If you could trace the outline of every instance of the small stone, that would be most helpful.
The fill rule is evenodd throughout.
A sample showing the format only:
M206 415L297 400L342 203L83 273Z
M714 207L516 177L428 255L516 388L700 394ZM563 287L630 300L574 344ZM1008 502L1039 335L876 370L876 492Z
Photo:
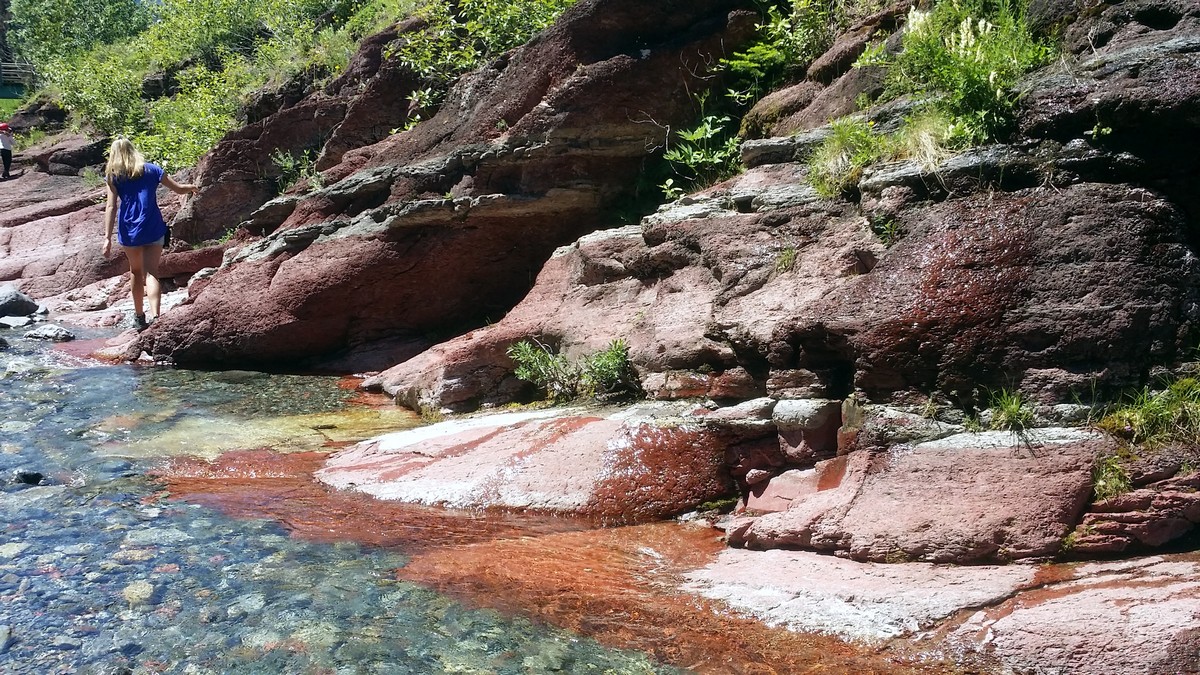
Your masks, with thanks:
M142 605L151 604L154 596L155 590L153 585L143 580L139 580L130 584L122 591L122 595L131 607Z
M35 339L62 342L74 340L76 336L70 331L60 326L53 324L47 324L26 332L23 336L28 339Z
M51 646L55 649L62 651L69 651L79 649L83 643L79 640L65 636L58 636L51 641Z
M30 317L0 317L0 326L11 329L24 327L33 324L34 322Z
M12 642L12 628L8 625L0 625L0 654L3 654L7 652Z
M19 542L12 542L0 545L0 558L6 558L10 559L15 557L20 554L28 548L30 544Z

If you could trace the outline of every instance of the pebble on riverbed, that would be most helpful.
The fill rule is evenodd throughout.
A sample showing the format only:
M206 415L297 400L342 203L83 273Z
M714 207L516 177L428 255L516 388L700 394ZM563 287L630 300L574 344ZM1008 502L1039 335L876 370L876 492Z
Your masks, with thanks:
M151 584L143 580L139 580L133 582L124 588L122 595L129 604L131 608L144 605L153 604L153 600L155 592L155 587Z

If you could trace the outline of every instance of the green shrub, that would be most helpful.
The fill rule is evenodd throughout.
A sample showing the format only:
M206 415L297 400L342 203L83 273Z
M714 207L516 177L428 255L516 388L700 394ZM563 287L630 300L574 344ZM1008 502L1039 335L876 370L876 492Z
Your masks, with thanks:
M368 0L360 4L345 24L345 30L352 39L357 40L376 33L403 18L412 15L420 4L421 0Z
M117 44L100 44L87 51L60 55L43 68L48 90L56 94L78 123L88 125L102 134L126 134L136 138L147 156L176 168L193 163L221 136L236 126L241 96L258 88L280 86L301 70L329 78L343 71L356 47L345 25L356 17L352 0L329 2L317 0L164 0L152 4L156 20L143 31ZM173 73L179 94L153 101L142 100L142 82L150 73ZM378 19L403 3L379 1L368 4ZM192 64L181 72L175 72L182 64Z
M17 55L40 65L62 57L80 53L96 45L111 43L139 33L149 26L153 4L134 0L12 0L8 5L8 40Z
M865 166L893 155L892 140L887 136L874 133L873 124L857 117L845 117L831 123L832 135L818 147L808 161L808 179L821 195L829 197L840 195L856 184Z
M1018 96L1013 90L1020 76L1049 60L1051 48L1034 38L1025 18L1024 5L1018 0L941 0L929 13L914 9L910 11L903 38L903 49L888 65L888 90L891 95L906 93L933 98L936 106L949 115L976 142L988 141L1011 124L1011 113Z
M584 357L576 364L572 364L563 355L554 353L549 346L536 339L518 341L508 348L506 353L516 366L514 373L519 379L532 383L546 393L547 397L556 402L570 401L582 397L609 400L641 394L640 383L629 359L627 343L620 339L612 341L606 349Z
M577 0L460 0L459 7L467 32L477 44L478 51L486 58L498 55L524 43L534 35L551 25L563 11L574 4Z
M111 135L138 128L145 118L145 105L141 98L141 86L146 71L136 65L137 56L128 45L102 46L78 57L52 60L46 69L48 83L59 95L63 106L77 117L92 125L96 130L105 135Z
M881 6L876 0L792 0L784 3L764 3L763 20L757 25L758 35L748 48L720 61L722 68L731 74L735 81L732 95L743 103L750 103L782 82L795 77L809 64L828 49L839 32L859 17ZM787 10L781 10L779 4L787 5Z
M175 171L195 164L236 122L237 102L228 93L238 86L226 73L215 73L198 66L180 74L180 92L173 97L158 99L149 105L147 129L135 136L134 141L146 156L160 163L169 171Z
M795 246L787 246L778 252L776 256L774 268L777 273L783 273L792 270L795 264L797 257L797 250Z
M276 149L269 158L278 172L276 181L277 189L281 193L286 191L302 181L308 181L313 188L321 188L321 174L315 169L316 160L312 151L305 151L298 154Z
M871 229L885 246L890 248L904 233L902 226L893 218L889 217L872 219L871 224Z
M1019 391L1009 391L1003 388L997 392L993 392L990 402L991 414L990 427L994 430L1009 430L1015 432L1023 432L1034 424L1034 414Z
M450 83L463 73L473 68L480 62L494 57L525 42L538 32L549 26L567 8L578 0L463 0L454 7L444 2L428 2L417 10L429 25L424 32L407 36L399 51L399 57L406 65L432 84L438 102Z
M701 188L734 175L740 162L740 145L729 116L703 115L708 95L702 94L696 98L703 116L696 128L675 131L675 139L669 143L664 158L681 181L677 186L673 178L660 186L666 196L673 199L687 190Z
M537 339L516 342L507 349L507 355L517 365L514 373L517 378L531 383L546 393L547 397L557 402L567 401L575 399L579 393L580 374L578 369L569 363L563 355L554 353L548 346Z
M607 348L584 358L581 363L581 394L601 400L609 400L641 394L640 382L629 358L627 343L620 338L611 342Z

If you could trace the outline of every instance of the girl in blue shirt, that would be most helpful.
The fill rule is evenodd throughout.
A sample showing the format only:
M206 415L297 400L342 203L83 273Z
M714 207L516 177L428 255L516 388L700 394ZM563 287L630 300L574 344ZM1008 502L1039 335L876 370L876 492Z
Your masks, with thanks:
M139 331L147 327L148 323L143 307L143 294L148 295L151 311L156 318L160 313L161 289L156 274L167 231L167 227L159 208L156 193L160 183L178 194L193 194L199 189L196 185L175 183L158 165L147 162L127 138L118 138L111 146L105 172L108 192L105 214L105 240L102 253L106 256L110 255L114 223L117 224L118 240L128 260L132 277L132 293L135 313L133 322Z

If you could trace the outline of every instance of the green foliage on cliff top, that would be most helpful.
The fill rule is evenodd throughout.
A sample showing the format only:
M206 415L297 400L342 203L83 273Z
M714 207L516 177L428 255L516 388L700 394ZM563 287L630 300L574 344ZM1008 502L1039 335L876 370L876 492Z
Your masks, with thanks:
M107 135L120 133L135 137L147 156L175 169L195 163L220 137L238 125L244 100L255 90L283 86L299 75L317 82L337 76L348 64L360 39L419 11L430 21L427 32L406 36L399 57L441 91L463 71L524 41L550 23L575 0L462 0L456 4L441 0L162 0L150 4L132 0L14 0L12 27L21 54L37 60L45 85L72 114L77 124ZM169 91L158 99L143 99L148 78L164 75ZM76 38L68 18L83 15Z

